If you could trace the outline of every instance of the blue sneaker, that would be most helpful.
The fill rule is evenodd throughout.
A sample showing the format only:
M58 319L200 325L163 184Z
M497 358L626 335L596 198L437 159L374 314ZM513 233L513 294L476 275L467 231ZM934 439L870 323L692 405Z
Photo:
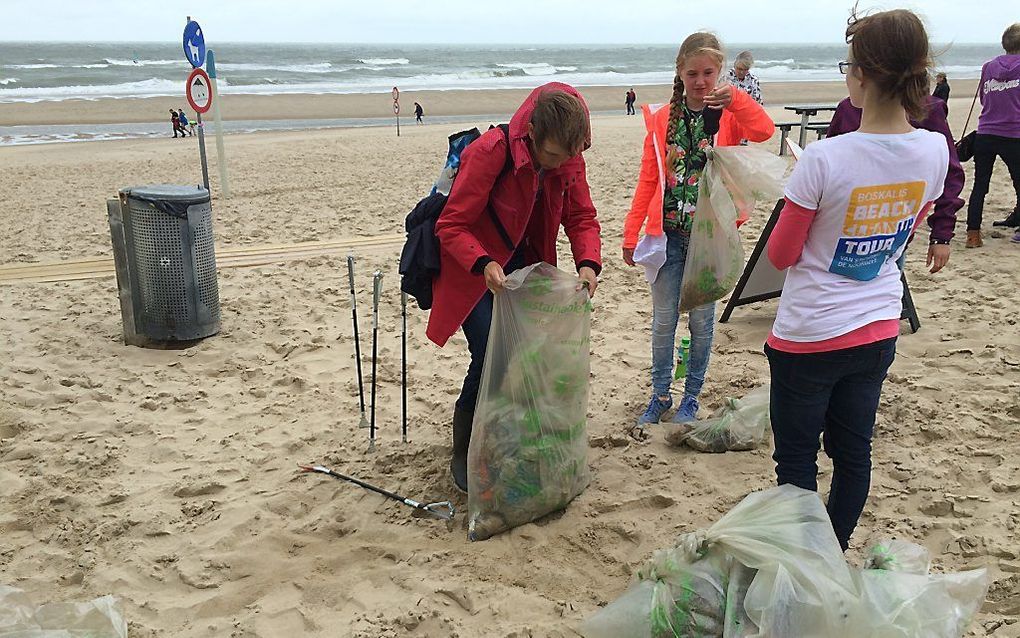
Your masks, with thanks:
M699 406L698 400L694 396L684 395L677 411L672 420L675 423L687 423L695 421Z
M672 398L668 394L666 399L662 400L658 395L653 395L645 412L638 420L637 424L639 427L648 424L658 423L661 419L664 413L672 407Z

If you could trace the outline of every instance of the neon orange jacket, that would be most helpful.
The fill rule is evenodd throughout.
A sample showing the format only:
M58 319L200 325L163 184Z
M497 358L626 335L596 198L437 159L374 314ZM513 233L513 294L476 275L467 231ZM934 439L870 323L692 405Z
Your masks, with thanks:
M623 248L633 249L637 245L642 226L646 235L661 235L663 231L663 201L665 189L666 153L666 137L670 110L668 104L646 105L642 106L647 131L638 180L631 206L624 223ZM731 102L722 113L719 130L715 139L715 146L731 146L739 144L743 138L757 143L770 139L775 130L774 122L758 103L741 90L733 88Z

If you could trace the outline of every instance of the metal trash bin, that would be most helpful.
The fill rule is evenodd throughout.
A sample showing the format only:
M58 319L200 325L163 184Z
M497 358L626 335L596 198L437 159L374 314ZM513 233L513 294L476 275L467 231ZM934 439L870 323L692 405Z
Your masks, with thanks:
M118 199L108 199L108 213L120 299L125 343L142 346L155 342L195 340L216 334L220 328L220 314L217 275L212 226L210 192L201 187L170 185L151 185L120 190Z

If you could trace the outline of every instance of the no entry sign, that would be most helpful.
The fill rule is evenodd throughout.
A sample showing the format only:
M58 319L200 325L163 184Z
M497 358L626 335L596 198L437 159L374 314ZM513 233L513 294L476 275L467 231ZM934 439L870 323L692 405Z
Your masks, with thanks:
M213 98L211 87L211 81L207 73L202 68L195 68L188 77L186 88L186 96L189 103L196 112L201 113L205 113L210 109Z

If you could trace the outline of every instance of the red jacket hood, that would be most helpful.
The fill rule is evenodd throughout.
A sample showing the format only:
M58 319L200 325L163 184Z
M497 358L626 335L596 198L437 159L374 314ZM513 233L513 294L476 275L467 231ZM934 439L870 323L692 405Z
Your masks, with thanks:
M511 153L515 170L525 165L530 164L532 160L528 144L528 133L527 126L530 122L537 101L540 95L548 91L562 91L577 98L580 102L589 118L589 124L584 149L589 149L591 142L590 111L582 95L572 86L559 82L550 82L534 89L525 100L512 117L509 124L509 134L511 142ZM580 154L559 167L555 172L572 172L578 170L583 163Z

